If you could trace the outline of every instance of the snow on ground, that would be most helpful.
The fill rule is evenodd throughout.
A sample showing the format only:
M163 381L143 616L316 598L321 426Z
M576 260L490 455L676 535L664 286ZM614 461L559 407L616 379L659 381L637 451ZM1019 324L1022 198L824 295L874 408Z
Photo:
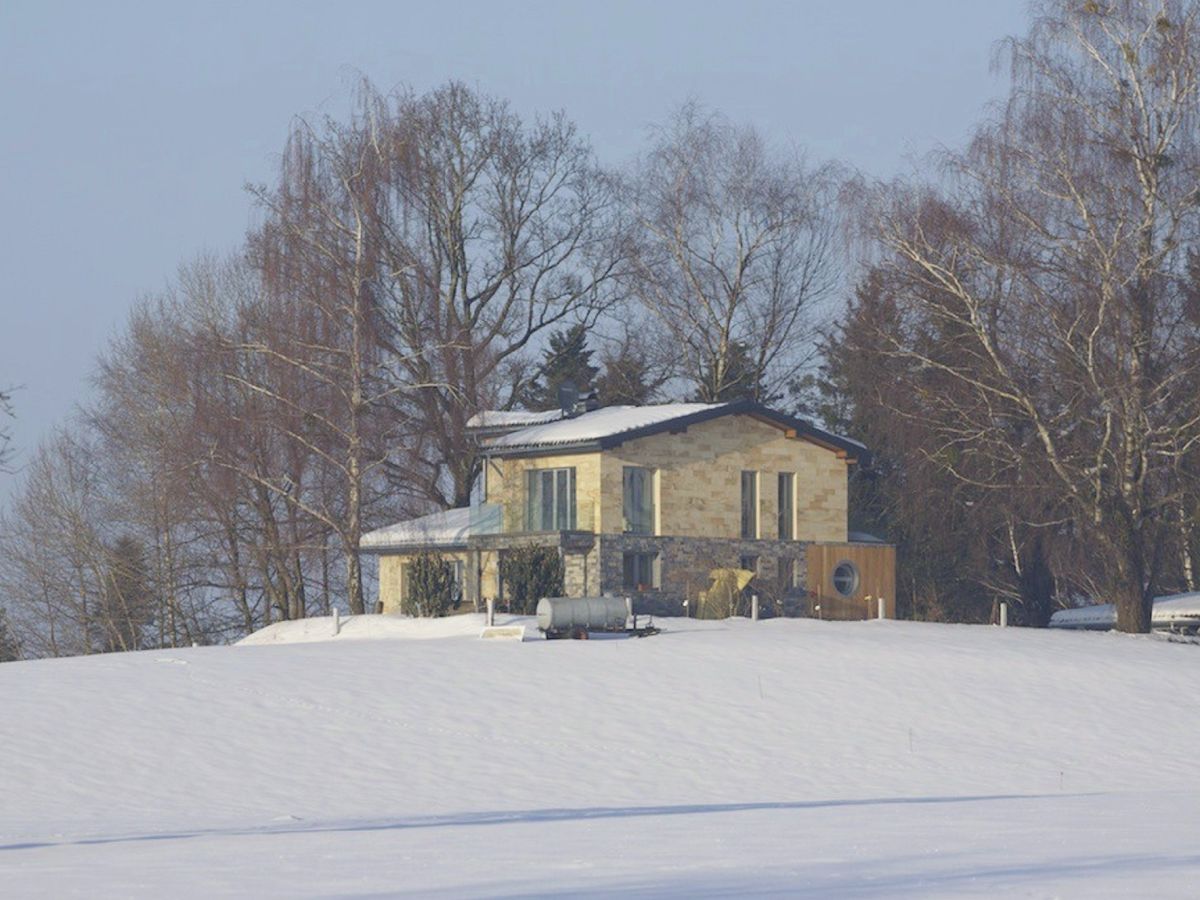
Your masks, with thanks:
M833 897L1193 897L1200 877L1200 797L1195 786L1200 724L1192 694L1200 675L1197 647L1116 635L886 622L663 622L668 632L642 641L478 641L479 617L459 616L436 624L375 616L349 622L338 639L308 643L329 620L280 627L275 645L244 645L0 665L0 703L6 727L0 758L0 889L5 897L745 896Z

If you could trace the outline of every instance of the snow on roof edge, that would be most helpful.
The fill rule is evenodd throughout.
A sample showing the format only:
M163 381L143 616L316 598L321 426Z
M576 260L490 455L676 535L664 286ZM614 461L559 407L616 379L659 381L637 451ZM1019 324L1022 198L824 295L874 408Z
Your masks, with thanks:
M368 532L361 537L359 546L364 549L382 549L407 546L464 546L471 535L494 533L500 529L501 509L498 504L480 504L475 506L455 508L400 522Z

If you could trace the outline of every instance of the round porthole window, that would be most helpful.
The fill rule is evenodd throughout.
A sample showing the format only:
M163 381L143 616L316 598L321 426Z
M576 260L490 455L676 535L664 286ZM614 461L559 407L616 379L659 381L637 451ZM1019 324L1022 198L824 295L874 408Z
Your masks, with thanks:
M844 561L837 565L833 572L832 579L835 590L844 597L850 597L858 590L860 579L857 567L852 562Z

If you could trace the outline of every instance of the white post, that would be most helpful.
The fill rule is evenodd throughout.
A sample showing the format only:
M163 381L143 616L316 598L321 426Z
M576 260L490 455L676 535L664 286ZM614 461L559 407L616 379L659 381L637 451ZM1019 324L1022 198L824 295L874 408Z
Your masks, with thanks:
M625 596L625 602L627 614L627 625L629 620L634 620L634 626L636 629L636 619L634 619L632 596Z
M886 619L886 603L884 598L878 596L877 601L878 607L877 618L881 620Z
M1008 621L1008 603L1002 601L1000 605L1000 627L1007 627Z
M751 617L753 621L757 621L759 618L759 598L757 594L751 594Z
M336 636L340 633L340 612L336 607L332 610L333 628L333 635Z
M486 601L486 625L490 627L494 626L494 598L489 596Z

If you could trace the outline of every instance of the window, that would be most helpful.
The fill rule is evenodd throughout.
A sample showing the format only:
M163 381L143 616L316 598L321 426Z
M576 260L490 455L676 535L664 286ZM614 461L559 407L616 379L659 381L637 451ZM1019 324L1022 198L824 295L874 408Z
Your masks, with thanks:
M655 513L653 484L655 472L651 469L627 466L623 468L623 502L624 528L627 533L640 534L653 534Z
M657 589L658 585L657 566L657 554L648 552L625 552L623 556L623 587L628 590L641 591Z
M531 470L527 472L527 529L531 531L553 531L572 530L576 529L575 472L573 468Z
M741 476L741 538L758 539L758 504L757 473L753 471L742 471Z
M794 536L794 516L795 510L794 473L778 473L778 536L780 540L792 540Z
M834 588L842 597L851 597L858 589L860 581L858 570L852 562L842 561L834 570L832 578Z

